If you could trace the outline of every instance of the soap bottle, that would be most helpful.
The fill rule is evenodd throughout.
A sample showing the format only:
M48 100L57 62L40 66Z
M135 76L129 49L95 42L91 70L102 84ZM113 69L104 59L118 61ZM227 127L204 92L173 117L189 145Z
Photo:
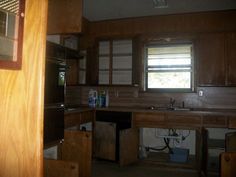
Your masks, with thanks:
M89 90L88 99L88 106L92 108L95 108L96 106L97 95L97 91L92 89Z

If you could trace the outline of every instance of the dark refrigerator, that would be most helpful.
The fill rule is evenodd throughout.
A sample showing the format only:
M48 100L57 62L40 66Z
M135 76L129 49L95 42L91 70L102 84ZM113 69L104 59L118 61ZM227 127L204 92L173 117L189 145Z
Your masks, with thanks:
M45 93L44 116L44 145L55 142L59 141L64 138L64 96L65 74L65 51L64 47L54 44L47 42L46 55L45 79Z

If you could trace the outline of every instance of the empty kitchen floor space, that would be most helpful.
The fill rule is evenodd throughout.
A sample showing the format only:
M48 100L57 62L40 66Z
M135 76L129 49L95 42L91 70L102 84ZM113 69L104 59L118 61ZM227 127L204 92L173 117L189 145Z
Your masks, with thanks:
M132 165L121 167L120 167L118 163L110 162L109 161L95 160L92 165L92 177L173 177L171 176L180 177L198 177L198 175L197 171L189 169L182 169L162 167L158 167L155 165L149 165L141 163L137 163Z

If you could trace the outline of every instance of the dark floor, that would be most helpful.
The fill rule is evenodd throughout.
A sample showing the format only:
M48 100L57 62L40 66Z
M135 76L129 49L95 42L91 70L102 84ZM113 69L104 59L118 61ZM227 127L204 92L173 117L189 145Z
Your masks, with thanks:
M104 161L99 161L97 160L93 162L92 169L92 177L198 177L198 173L196 171L188 169L182 169L172 168L152 166L138 163L139 164L129 165L131 166L120 167L117 163Z

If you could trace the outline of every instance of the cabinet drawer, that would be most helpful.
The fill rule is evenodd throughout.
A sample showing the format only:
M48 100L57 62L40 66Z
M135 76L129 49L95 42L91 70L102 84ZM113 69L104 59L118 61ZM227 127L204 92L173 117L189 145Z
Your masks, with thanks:
M205 115L204 117L203 115L203 126L206 127L227 127L227 117L225 116L209 115Z
M92 111L88 111L86 112L82 112L81 114L81 118L80 122L81 124L89 122L93 122L94 116L94 112Z
M134 113L133 117L134 119L134 125L140 127L161 127L165 125L165 114L157 113Z
M64 122L65 120L64 124L65 122L65 128L66 128L78 125L80 124L80 113L72 113L68 114L65 114Z
M229 122L228 127L231 128L236 128L236 117L229 117L228 120L229 118Z
M186 127L200 127L201 125L201 116L185 115L169 115L166 117L166 121L169 126L175 126L188 128Z

